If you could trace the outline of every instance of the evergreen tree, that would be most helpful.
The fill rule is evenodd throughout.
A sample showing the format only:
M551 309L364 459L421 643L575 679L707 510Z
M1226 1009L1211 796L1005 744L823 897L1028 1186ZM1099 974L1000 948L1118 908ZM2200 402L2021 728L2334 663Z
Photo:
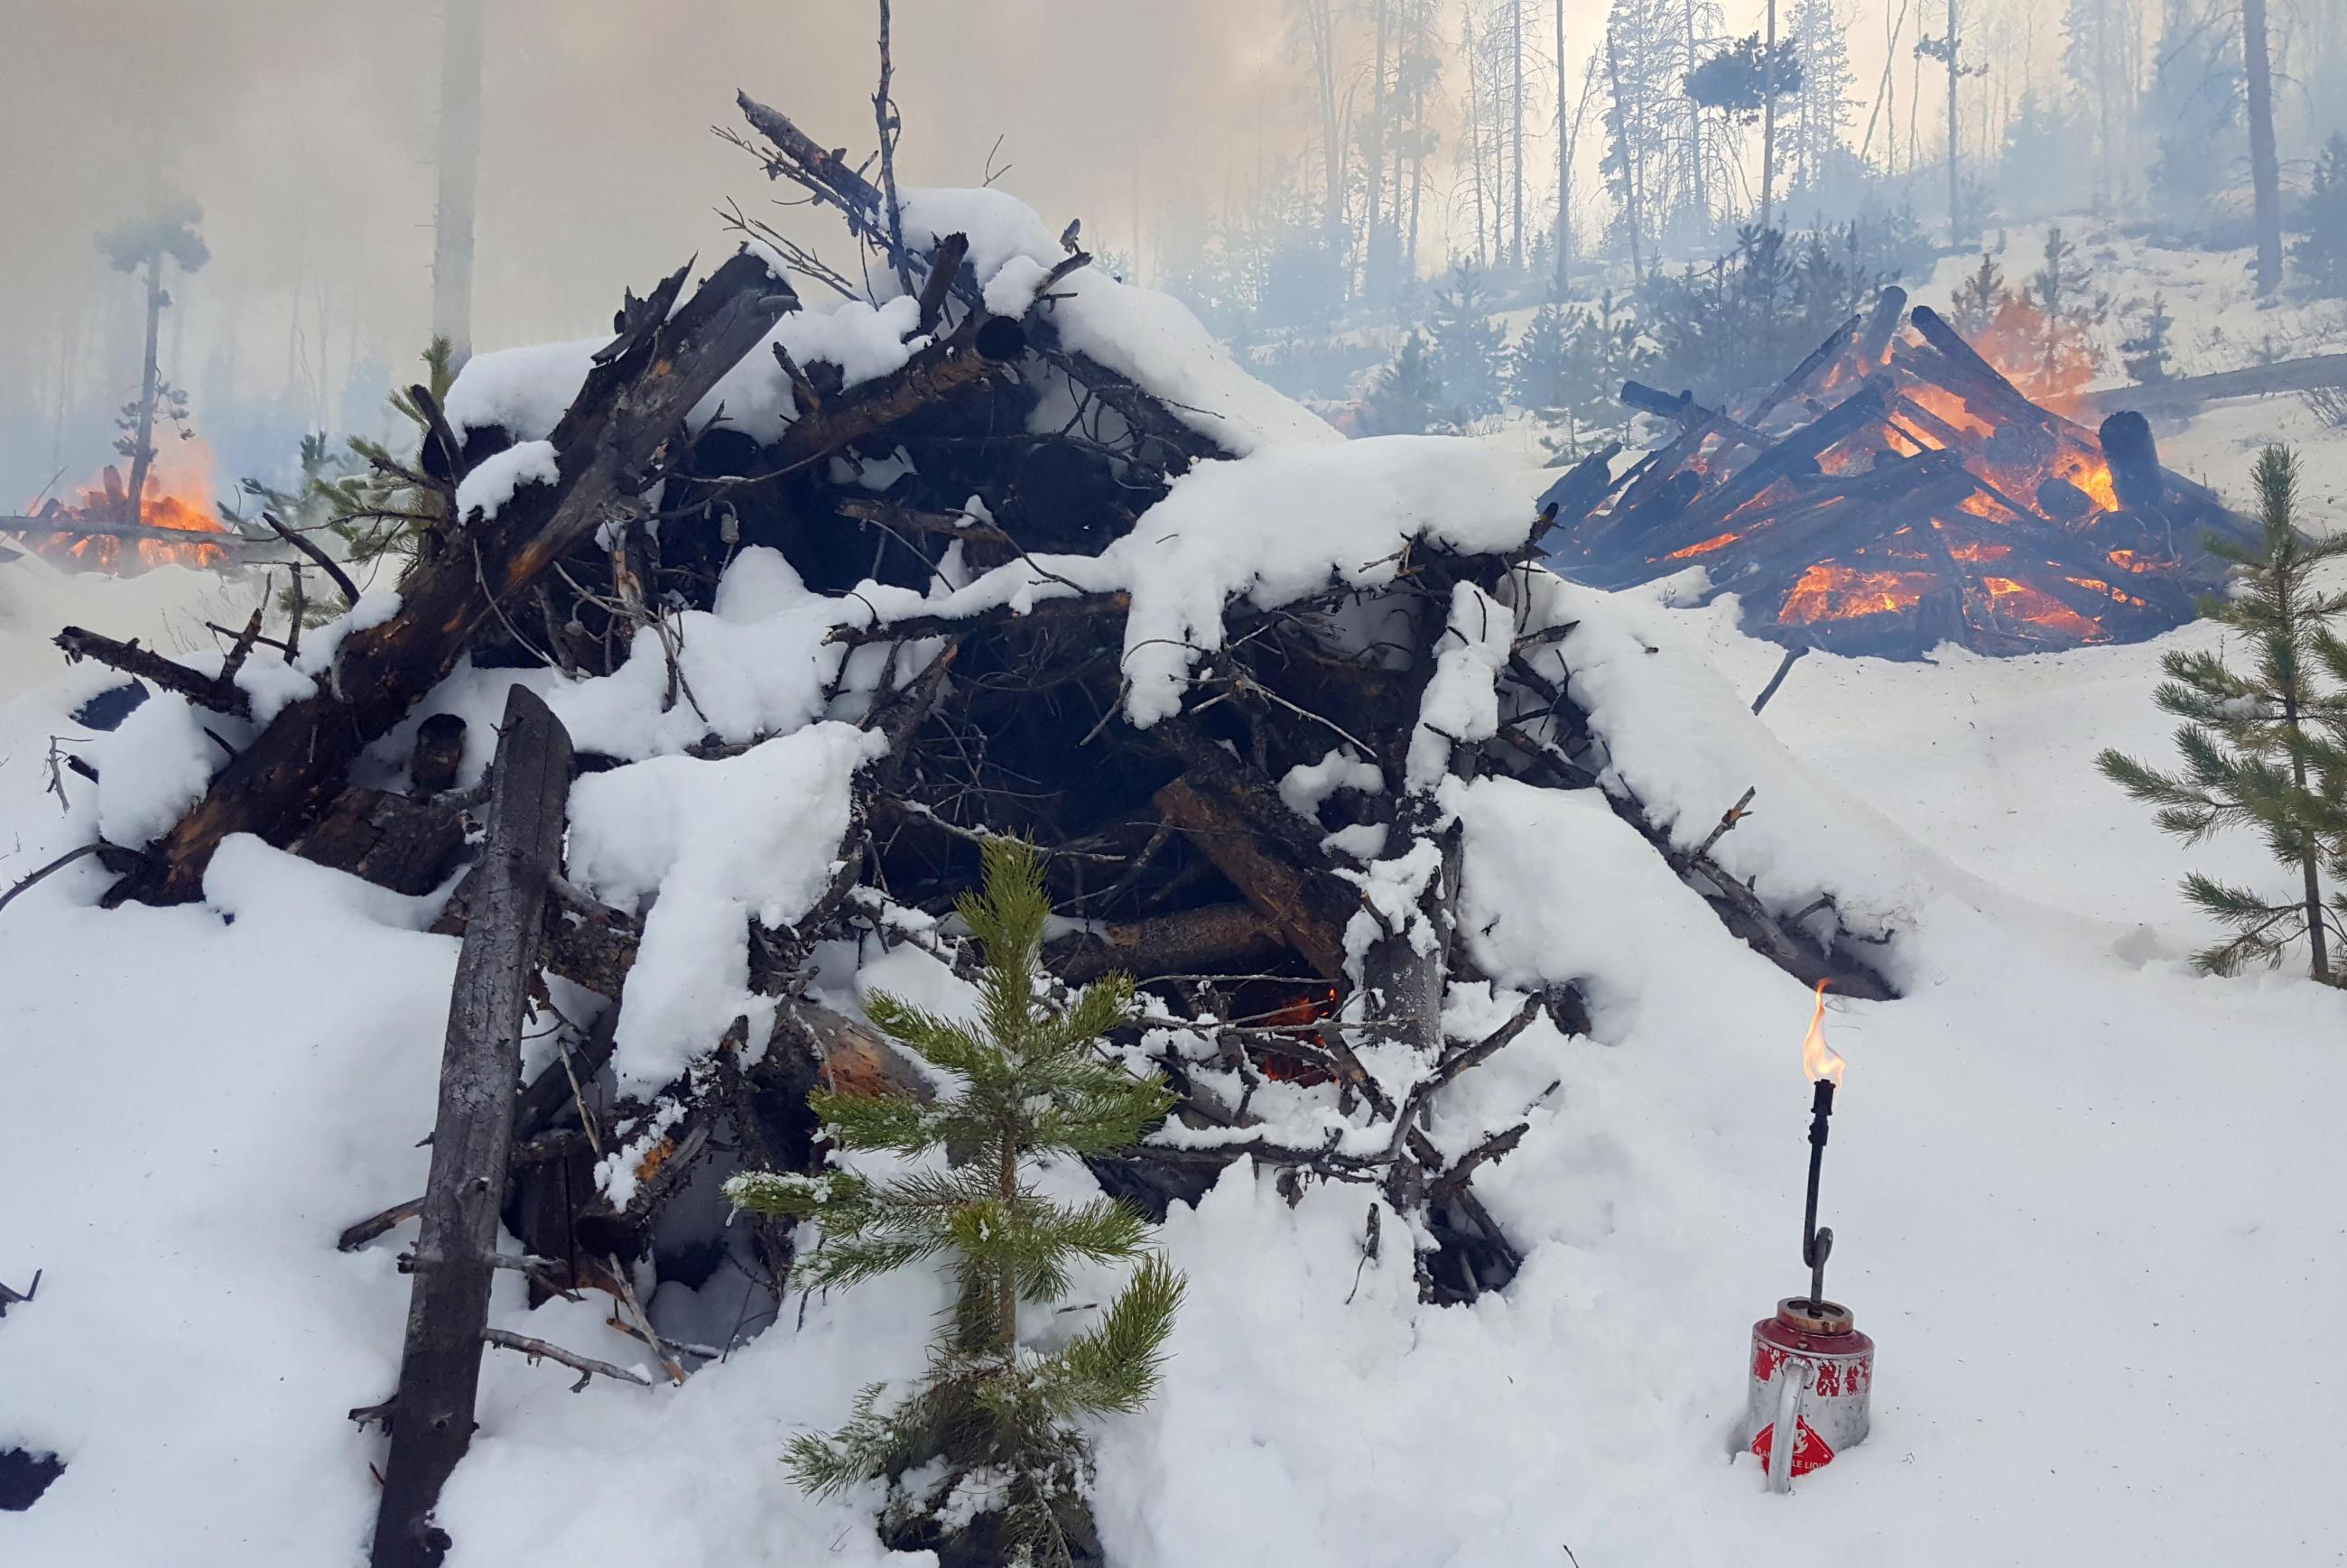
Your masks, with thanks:
M2311 287L2324 296L2347 296L2347 134L2332 133L2316 162L2309 191L2298 215L2298 228L2303 237L2292 246L2291 258Z
M1952 297L1952 314L1957 329L1968 338L1976 338L1986 331L1996 317L2000 309L2009 298L2003 274L1991 255L1984 251L1981 256L1979 267L1958 286Z
M1428 355L1426 341L1414 331L1405 341L1395 360L1377 376L1367 399L1366 419L1368 435L1422 434L1443 420L1442 388Z
M348 559L363 564L391 557L407 562L427 552L451 524L452 489L425 474L421 453L433 424L409 392L395 391L390 406L416 429L415 448L396 453L388 445L355 435L347 440L353 460L337 466L312 465L304 440L305 496L297 507L304 518L333 533L342 542ZM427 371L425 385L437 406L444 406L456 377L451 346L446 339L436 339L421 356ZM282 498L246 480L245 488L267 502Z
M1512 390L1518 405L1531 411L1546 431L1541 441L1551 452L1578 458L1592 444L1610 437L1627 425L1631 413L1618 399L1624 382L1652 374L1654 353L1609 290L1593 310L1546 306L1533 320L1512 357Z
M1572 314L1553 302L1539 308L1507 357L1509 396L1515 406L1526 409L1551 407L1564 363Z
M2249 827L2261 832L2273 856L2301 876L2297 897L2279 904L2259 892L2192 873L2181 884L2188 899L2235 932L2196 956L2201 971L2229 976L2255 960L2277 966L2291 943L2307 941L2313 979L2332 980L2322 876L2340 877L2347 854L2347 651L2329 623L2347 609L2347 593L2315 587L2315 568L2347 552L2347 535L2310 541L2293 527L2298 467L2289 449L2272 446L2260 454L2253 472L2265 525L2260 546L2244 548L2213 537L2206 546L2241 569L2235 594L2204 600L2203 612L2243 635L2255 659L2251 669L2237 672L2218 653L2173 651L2162 662L2168 679L2155 693L2160 709L2184 721L2175 736L2184 766L2175 774L2161 773L2113 749L2100 753L2098 768L2133 797L2157 807L2159 826L2193 845L2224 828Z
M1471 420L1496 411L1500 403L1505 341L1504 329L1492 317L1493 302L1490 299L1481 269L1471 261L1461 261L1434 294L1435 306L1430 323L1433 366L1446 399L1460 418Z
M2156 292L2147 305L2140 306L2139 316L2142 325L2136 334L2120 342L2123 367L2139 384L2167 379L2170 374L2170 341L2175 323L2165 308L2164 295Z
M2024 388L2034 392L2067 392L2089 379L2102 357L2092 333L2108 314L2109 297L2092 292L2083 269L2077 264L2075 246L2065 239L2058 224L2047 230L2041 270L2031 276L2024 294L2041 317L2039 384Z
M1079 1205L1056 1203L1024 1178L1043 1157L1108 1155L1133 1146L1172 1102L1162 1082L1138 1080L1095 1050L1100 1037L1133 1013L1132 980L1112 974L1061 1006L1041 1000L1038 958L1050 906L1035 850L1017 841L992 840L984 850L984 886L957 907L984 951L979 1021L965 1025L883 993L866 999L866 1013L887 1035L963 1081L959 1091L926 1105L902 1098L821 1091L809 1099L838 1148L921 1161L891 1175L744 1173L726 1184L737 1208L817 1220L824 1245L794 1271L806 1289L849 1286L934 1256L946 1258L957 1298L932 1347L927 1373L906 1397L883 1407L884 1387L866 1388L840 1431L794 1439L787 1460L803 1485L820 1494L885 1477L899 1528L951 1528L943 1520L971 1519L967 1536L999 1547L1002 1561L1040 1568L1070 1564L1092 1535L1081 1491L1091 1474L1091 1448L1078 1420L1140 1410L1154 1391L1184 1282L1147 1244L1150 1227L1139 1213L1112 1199ZM1141 1266L1096 1326L1049 1353L1021 1344L1020 1307L1051 1305L1067 1290L1071 1263L1138 1260ZM917 1491L908 1472L935 1464L933 1483Z

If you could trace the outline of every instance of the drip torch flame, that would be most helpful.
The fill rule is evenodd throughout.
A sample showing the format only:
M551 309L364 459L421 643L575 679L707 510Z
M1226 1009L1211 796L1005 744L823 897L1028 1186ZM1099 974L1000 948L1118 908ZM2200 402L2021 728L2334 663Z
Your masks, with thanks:
M1829 1046L1824 1039L1825 991L1829 980L1822 979L1817 983L1815 1009L1803 1043L1805 1074L1812 1081L1829 1081L1837 1086L1841 1083L1845 1063L1842 1058Z

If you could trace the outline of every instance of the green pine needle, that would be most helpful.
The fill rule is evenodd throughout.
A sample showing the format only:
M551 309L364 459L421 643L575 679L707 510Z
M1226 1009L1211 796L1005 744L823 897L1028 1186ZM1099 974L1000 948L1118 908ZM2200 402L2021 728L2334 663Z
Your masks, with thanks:
M1081 1488L1092 1460L1079 1419L1138 1411L1156 1387L1184 1282L1149 1245L1152 1228L1139 1213L1116 1201L1060 1204L1024 1179L1041 1157L1108 1155L1134 1146L1165 1114L1174 1097L1160 1080L1137 1078L1099 1052L1099 1040L1133 1016L1131 978L1113 974L1062 1002L1044 990L1039 954L1051 910L1038 852L1017 839L990 839L983 849L983 885L958 906L984 958L976 1022L958 1021L894 996L869 997L866 1015L892 1039L960 1081L933 1104L851 1092L816 1092L808 1101L839 1148L947 1162L878 1179L838 1170L817 1176L749 1172L726 1184L727 1199L743 1210L815 1222L821 1243L803 1248L794 1273L805 1289L846 1286L939 1256L957 1284L955 1308L938 1332L926 1377L891 1406L868 1388L837 1432L795 1437L784 1456L801 1485L831 1493L946 1460L949 1478L997 1481L1003 1532L1022 1559L1039 1564L1070 1563L1069 1523L1081 1515ZM1076 1265L1140 1264L1102 1321L1054 1355L1038 1357L1020 1348L1019 1305L1049 1305L1065 1295ZM936 1500L898 1495L897 1507L919 1510Z
M2347 610L2347 592L2319 589L2311 581L2316 566L2347 556L2347 534L2311 540L2296 528L2299 464L2287 447L2268 446L2251 470L2263 528L2255 546L2212 538L2207 548L2237 569L2235 593L2204 599L2202 611L2237 634L2248 648L2247 668L2236 668L2217 651L2170 651L2161 661L2167 677L2153 696L2159 709L2183 721L2174 737L2181 770L2170 774L2113 749L2097 756L2097 770L2132 798L2153 807L2159 828L2193 845L2220 831L2252 828L2276 861L2293 874L2289 891L2275 899L2194 873L2182 885L2188 901L2234 932L2195 958L2202 971L2230 976L2251 963L2279 964L2291 948L2324 931L2321 879L2347 868L2347 644L2328 623ZM2316 979L2331 979L2323 961L2311 965Z

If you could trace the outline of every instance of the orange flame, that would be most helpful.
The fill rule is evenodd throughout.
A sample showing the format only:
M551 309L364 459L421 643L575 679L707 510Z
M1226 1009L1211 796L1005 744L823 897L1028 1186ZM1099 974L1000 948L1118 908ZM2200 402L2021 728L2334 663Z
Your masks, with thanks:
M2004 299L1985 329L1970 337L1974 348L2037 405L2065 417L2077 417L2084 409L2080 395L2097 372L2096 345L2074 326L2050 322L2030 300L2011 294Z
M1779 611L1780 623L1800 625L1905 610L1918 605L1932 580L1926 573L1891 571L1862 571L1829 562L1820 562L1809 567L1787 596Z
M109 466L97 479L81 487L70 505L52 505L36 515L65 521L135 522L146 528L223 536L227 531L212 514L211 456L200 441L172 442L159 456L133 518L120 470ZM213 567L224 563L225 554L217 545L192 540L184 545L164 540L76 532L61 532L34 538L35 548L49 557L69 559L83 568L118 574L167 565Z
M1806 1076L1813 1081L1829 1080L1839 1088L1842 1081L1845 1063L1842 1058L1829 1046L1824 1039L1825 991L1830 980L1821 979L1815 987L1815 1009L1803 1042L1803 1059Z

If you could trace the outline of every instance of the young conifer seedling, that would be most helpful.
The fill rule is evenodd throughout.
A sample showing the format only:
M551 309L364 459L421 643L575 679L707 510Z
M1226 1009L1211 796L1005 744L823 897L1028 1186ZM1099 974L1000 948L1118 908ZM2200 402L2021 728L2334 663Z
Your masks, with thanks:
M2311 540L2295 528L2297 463L2287 447L2269 446L2252 470L2261 506L2263 535L2259 545L2243 548L2212 536L2205 547L2239 568L2236 593L2203 600L2202 612L2243 636L2253 657L2248 669L2235 670L2217 652L2170 651L2162 661L2168 679L2154 694L2158 707L2184 721L2175 734L2183 767L2165 774L2112 749L2100 753L2099 770L2137 799L2157 806L2160 827L2191 844L2229 826L2257 829L2276 859L2297 875L2295 895L2280 899L2195 872L2181 884L2188 898L2235 933L2196 956L2203 972L2232 975L2252 961L2277 965L2292 944L2306 941L2312 979L2336 980L2322 878L2337 877L2347 840L2347 649L2330 624L2347 609L2347 592L2315 582L2317 568L2347 552L2347 535Z
M957 1292L920 1380L892 1401L884 1385L864 1389L846 1425L828 1436L804 1434L791 1444L786 1460L802 1485L820 1494L886 1478L894 1525L999 1540L1004 1563L1065 1568L1092 1535L1082 1491L1092 1467L1082 1419L1140 1410L1153 1392L1184 1281L1148 1245L1148 1222L1118 1201L1068 1204L1048 1199L1027 1177L1043 1159L1109 1154L1135 1145L1172 1102L1162 1082L1139 1080L1096 1050L1098 1040L1133 1010L1131 978L1113 974L1059 1006L1040 996L1039 955L1050 906L1034 849L1000 839L986 847L982 890L964 897L958 909L983 950L979 1017L962 1023L885 994L866 999L866 1015L894 1040L960 1080L958 1090L934 1102L824 1092L810 1100L839 1150L901 1156L895 1173L743 1173L727 1185L737 1208L815 1220L824 1239L794 1270L804 1289L849 1286L929 1258L943 1258ZM1022 1341L1020 1306L1047 1307L1064 1295L1074 1261L1134 1261L1140 1266L1096 1326L1049 1352Z

